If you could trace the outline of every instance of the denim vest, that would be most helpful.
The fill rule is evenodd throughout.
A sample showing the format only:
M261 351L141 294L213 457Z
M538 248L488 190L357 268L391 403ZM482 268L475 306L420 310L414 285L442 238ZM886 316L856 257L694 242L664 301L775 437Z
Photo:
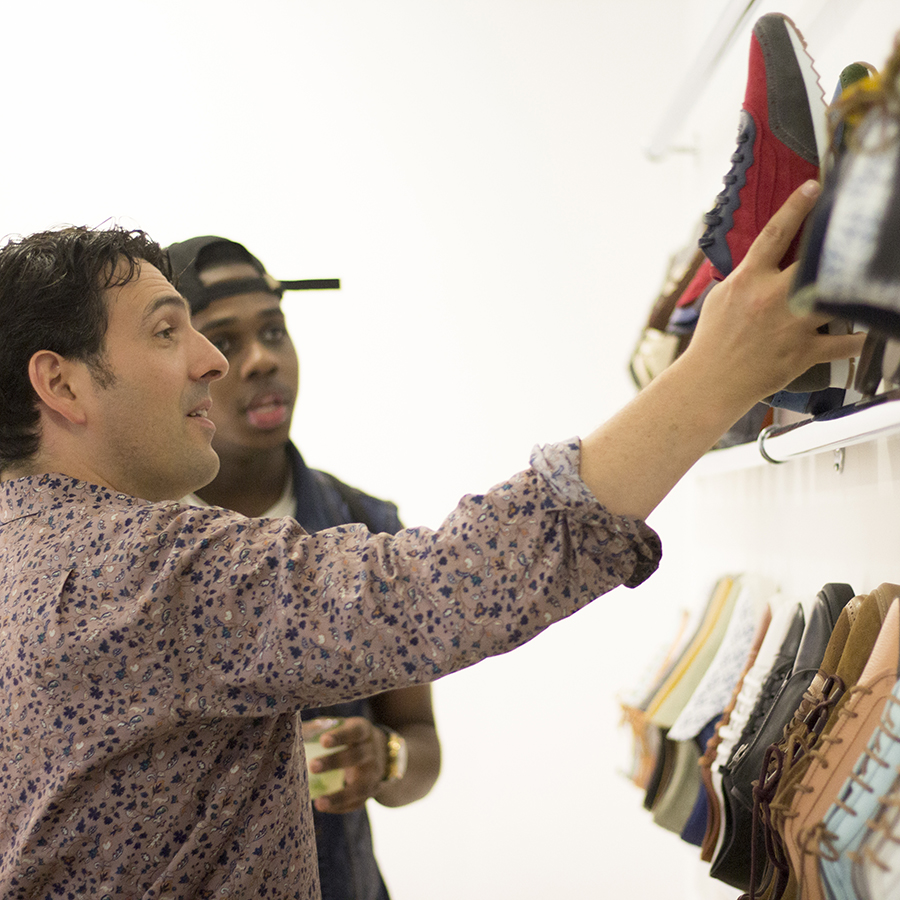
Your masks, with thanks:
M322 900L390 900L375 858L368 816L364 808L345 814L321 813L313 809ZM296 504L295 517L307 531L312 532L339 525L360 522L366 525L370 531L394 533L402 528L395 505L349 487L328 474L307 468L297 448L289 444ZM323 716L332 717L371 716L368 702L363 699L320 709L305 710L300 714L303 720Z

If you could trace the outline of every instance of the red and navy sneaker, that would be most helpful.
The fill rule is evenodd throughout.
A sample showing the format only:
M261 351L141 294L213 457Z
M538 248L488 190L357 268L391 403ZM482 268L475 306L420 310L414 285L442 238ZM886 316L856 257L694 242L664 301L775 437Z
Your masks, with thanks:
M784 15L772 13L761 17L753 27L749 58L748 80L739 123L736 151L731 159L732 167L724 179L725 189L717 196L715 206L704 218L707 228L698 243L715 269L715 277L720 280L729 274L745 256L749 247L773 214L802 182L818 178L820 161L827 142L827 125L824 95L804 40L793 22ZM786 267L796 256L796 241L781 264Z
M679 348L679 355L686 349L698 321L706 296L716 283L713 276L714 272L712 265L708 259L703 259L693 278L678 299L667 323L666 330L669 334L674 334L682 336L682 343Z

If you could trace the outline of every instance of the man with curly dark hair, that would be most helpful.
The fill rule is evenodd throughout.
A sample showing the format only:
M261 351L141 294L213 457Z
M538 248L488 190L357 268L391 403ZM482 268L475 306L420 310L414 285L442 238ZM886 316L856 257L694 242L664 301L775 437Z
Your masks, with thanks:
M730 276L710 292L689 350L617 415L586 437L535 448L529 467L483 493L467 495L438 529L407 529L390 536L349 524L310 535L292 519L252 519L223 509L189 507L176 500L217 475L209 386L228 370L226 357L192 327L189 306L168 280L156 247L79 228L15 241L0 250L0 419L5 426L0 489L0 790L0 894L11 900L87 896L319 898L307 776L297 711L432 681L491 656L506 653L616 586L638 586L656 569L660 539L643 521L693 463L746 411L815 363L858 354L863 337L820 335L821 317L793 318L784 303L793 273L777 265L813 203L819 187L810 183L793 194ZM99 293L108 319L99 339L66 336L78 330L92 293ZM43 296L60 290L54 307Z

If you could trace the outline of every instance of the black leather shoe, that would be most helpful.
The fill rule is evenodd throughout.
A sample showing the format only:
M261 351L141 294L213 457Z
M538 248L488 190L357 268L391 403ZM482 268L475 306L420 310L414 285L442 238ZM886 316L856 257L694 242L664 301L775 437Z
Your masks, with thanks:
M730 842L724 843L712 867L711 875L741 890L749 891L753 838L753 783L760 779L769 745L779 742L820 666L833 629L844 607L854 596L854 590L848 584L828 583L818 594L803 632L789 673L783 678L774 695L768 694L772 706L758 719L754 718L756 730L745 743L743 737L723 774L723 794L730 809L731 834L724 835ZM765 849L761 846L756 849L760 859L764 858Z

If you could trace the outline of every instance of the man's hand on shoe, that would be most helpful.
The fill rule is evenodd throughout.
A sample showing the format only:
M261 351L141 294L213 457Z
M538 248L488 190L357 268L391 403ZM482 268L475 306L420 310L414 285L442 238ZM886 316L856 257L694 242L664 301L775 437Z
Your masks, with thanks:
M738 267L707 296L692 342L685 354L689 363L705 366L717 393L732 392L751 404L774 393L816 364L860 355L865 334L835 335L820 334L817 329L829 320L820 316L797 317L788 310L787 299L798 262L781 271L779 264L818 196L819 186L814 182L808 182L792 194L759 235Z
M708 295L689 349L618 413L582 441L581 477L600 502L612 513L645 518L699 458L744 414L762 399L778 391L815 364L860 354L865 335L822 335L817 330L826 320L820 317L796 318L788 309L787 298L795 271L793 265L782 271L779 264L819 195L818 184L810 181L796 190L763 229L738 267Z

